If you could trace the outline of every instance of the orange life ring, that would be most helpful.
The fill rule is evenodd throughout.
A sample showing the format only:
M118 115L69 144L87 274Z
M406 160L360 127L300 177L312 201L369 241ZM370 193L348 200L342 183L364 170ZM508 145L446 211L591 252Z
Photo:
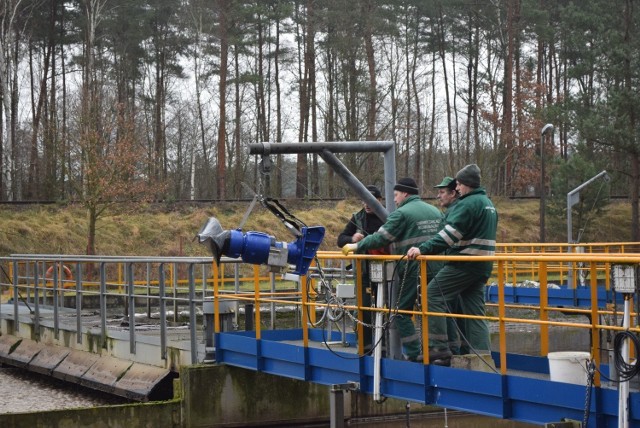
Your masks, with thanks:
M66 265L62 265L62 270L64 277L64 279L69 280L73 279L73 276L71 271ZM53 277L53 273L55 266L56 265L53 265L48 268L45 274L46 279L50 279Z

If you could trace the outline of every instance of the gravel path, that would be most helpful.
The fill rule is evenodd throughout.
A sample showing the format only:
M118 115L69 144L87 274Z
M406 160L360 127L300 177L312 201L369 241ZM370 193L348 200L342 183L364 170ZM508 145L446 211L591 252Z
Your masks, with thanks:
M0 414L55 410L74 408L92 407L125 403L125 399L80 387L76 385L64 382L51 378L31 373L25 370L4 366L0 366L0 408Z

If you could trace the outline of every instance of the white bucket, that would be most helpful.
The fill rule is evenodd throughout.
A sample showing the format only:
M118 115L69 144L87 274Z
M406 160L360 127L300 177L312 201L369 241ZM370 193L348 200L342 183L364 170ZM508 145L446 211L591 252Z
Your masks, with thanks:
M587 363L590 358L590 352L565 351L563 352L552 352L548 353L550 380L553 381L577 384L582 385L587 385L588 378L587 367Z

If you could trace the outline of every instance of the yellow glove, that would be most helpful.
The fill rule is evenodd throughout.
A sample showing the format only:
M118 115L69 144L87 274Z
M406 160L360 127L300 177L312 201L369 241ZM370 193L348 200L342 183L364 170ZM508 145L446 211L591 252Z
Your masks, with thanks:
M342 253L346 256L350 253L355 251L357 249L358 245L357 243L351 243L344 245L342 248Z

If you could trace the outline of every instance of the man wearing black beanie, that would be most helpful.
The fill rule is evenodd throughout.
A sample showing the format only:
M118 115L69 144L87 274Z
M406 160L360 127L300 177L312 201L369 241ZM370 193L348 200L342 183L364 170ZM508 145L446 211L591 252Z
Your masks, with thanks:
M349 243L357 243L367 236L376 232L384 223L373 211L367 202L363 201L363 208L359 211L354 213L342 232L338 235L337 243L338 247L342 248ZM369 274L369 263L366 261L361 264L362 268L361 276L363 289L362 298L362 305L370 308L372 300L375 300L375 291L372 287ZM363 344L366 351L370 352L372 343L372 328L370 327L372 319L372 311L366 310L363 314L362 320L365 325L363 329ZM374 185L367 185L367 189L378 201L382 201L382 194L378 187ZM368 254L389 254L387 248L381 248L379 249L369 249Z
M347 256L350 252L365 253L371 249L389 246L393 255L404 255L410 247L431 238L437 233L442 216L439 210L434 206L426 203L420 199L417 184L413 178L401 178L394 187L394 200L397 206L396 210L389 214L386 222L381 226L377 232L365 237L357 243L350 243L342 246L342 252ZM401 281L398 294L397 310L413 310L417 294L417 287L419 283L419 264L403 260L398 263L396 270ZM416 361L420 359L421 349L420 340L410 315L397 314L396 323L402 343L404 356L409 360ZM428 276L431 277L442 266L442 262L428 262Z
M422 254L438 254L446 251L447 255L468 255L471 261L448 261L427 286L428 312L447 313L459 301L464 315L485 316L485 286L494 266L492 261L471 262L472 256L489 256L495 254L495 249L498 215L484 188L480 187L481 176L479 167L475 163L464 167L456 174L457 190L460 195L458 202L451 208L446 217L443 229L434 237L408 250L407 257L413 259ZM450 359L451 353L447 346L447 334L446 317L429 317L429 361ZM464 320L467 343L477 352L490 352L490 338L487 324L484 319L470 318Z

